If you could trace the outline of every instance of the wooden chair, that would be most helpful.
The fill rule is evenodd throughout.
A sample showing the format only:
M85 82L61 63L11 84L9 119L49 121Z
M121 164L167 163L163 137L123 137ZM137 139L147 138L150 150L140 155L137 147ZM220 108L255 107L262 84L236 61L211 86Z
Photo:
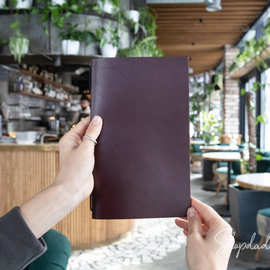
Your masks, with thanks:
M220 139L220 143L223 144L230 144L231 143L231 139L229 135L225 134L221 135Z

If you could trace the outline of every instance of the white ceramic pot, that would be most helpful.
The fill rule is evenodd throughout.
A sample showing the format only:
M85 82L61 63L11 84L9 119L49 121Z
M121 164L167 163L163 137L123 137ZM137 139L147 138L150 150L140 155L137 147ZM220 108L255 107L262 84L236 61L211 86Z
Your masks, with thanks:
M68 55L78 55L79 53L80 47L80 43L79 41L71 40L63 40L62 43L62 50L63 54Z
M54 5L62 5L67 2L65 1L67 0L53 0L51 1L52 5L56 6Z
M32 5L33 0L17 0L17 2L15 8L18 9L29 9L33 6Z
M100 1L98 2L100 7L103 11L103 12L111 14L113 14L114 9L113 5L109 0L105 0L104 4L103 5L102 1Z
M112 46L112 44L105 44L101 50L102 56L107 57L115 57L117 53L117 48Z
M98 54L97 49L97 45L96 43L93 43L89 44L89 45L85 47L85 55L91 55L89 56L93 55L97 55Z
M139 22L139 19L140 15L139 11L135 10L129 10L125 12L125 14L126 18L134 22L135 23Z
M4 8L6 4L6 0L0 0L0 9Z

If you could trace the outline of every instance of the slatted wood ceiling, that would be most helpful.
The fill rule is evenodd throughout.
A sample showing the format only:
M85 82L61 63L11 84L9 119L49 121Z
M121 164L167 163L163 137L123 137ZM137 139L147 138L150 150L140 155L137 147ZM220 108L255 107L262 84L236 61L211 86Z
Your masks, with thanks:
M153 4L149 6L155 15L157 20L158 29L157 30L158 44L164 52L166 56L190 56L190 66L194 69L194 73L198 74L215 68L223 58L224 50L224 45L229 44L234 45L248 29L251 24L260 16L267 6L267 0L222 0L222 10L217 12L207 12L205 8L205 4Z

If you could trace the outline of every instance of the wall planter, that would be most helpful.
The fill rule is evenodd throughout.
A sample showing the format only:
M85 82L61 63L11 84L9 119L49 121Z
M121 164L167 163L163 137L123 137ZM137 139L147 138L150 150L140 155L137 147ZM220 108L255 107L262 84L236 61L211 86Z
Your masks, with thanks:
M0 9L4 8L6 4L6 0L0 0Z
M101 49L102 56L107 57L115 57L117 54L117 47L113 47L113 45L111 44L105 44Z
M258 56L252 59L246 63L241 65L235 69L235 70L230 73L230 77L236 79L240 78L247 74L256 67L258 63L262 62L262 59L265 60L269 58L270 58L270 47L267 47L262 53L261 57Z
M125 14L126 18L134 22L135 23L139 22L139 19L140 15L139 11L135 10L129 10L125 12Z
M62 43L62 51L64 55L78 55L80 50L80 42L75 40L63 40Z
M30 9L32 6L33 0L17 0L17 2L15 8L18 9Z
M255 241L257 241L261 238L257 235L257 226L256 221L257 211L260 209L270 207L270 197L269 192L258 191L256 190L244 189L236 185L230 185L229 189L229 193L230 209L232 217L231 218L231 224L236 233L236 237L241 240L249 243L252 236L255 231L256 235Z

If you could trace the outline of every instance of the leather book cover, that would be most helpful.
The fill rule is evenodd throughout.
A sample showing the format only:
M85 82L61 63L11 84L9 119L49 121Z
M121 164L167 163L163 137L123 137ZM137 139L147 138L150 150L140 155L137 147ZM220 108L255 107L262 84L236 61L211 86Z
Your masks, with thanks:
M100 115L103 119L103 128L95 149L94 188L91 199L92 218L101 219L150 218L173 217L184 217L191 203L190 198L189 132L189 101L188 78L188 60L184 57L163 57L147 58L117 58L95 59L92 63L92 96L91 115Z

